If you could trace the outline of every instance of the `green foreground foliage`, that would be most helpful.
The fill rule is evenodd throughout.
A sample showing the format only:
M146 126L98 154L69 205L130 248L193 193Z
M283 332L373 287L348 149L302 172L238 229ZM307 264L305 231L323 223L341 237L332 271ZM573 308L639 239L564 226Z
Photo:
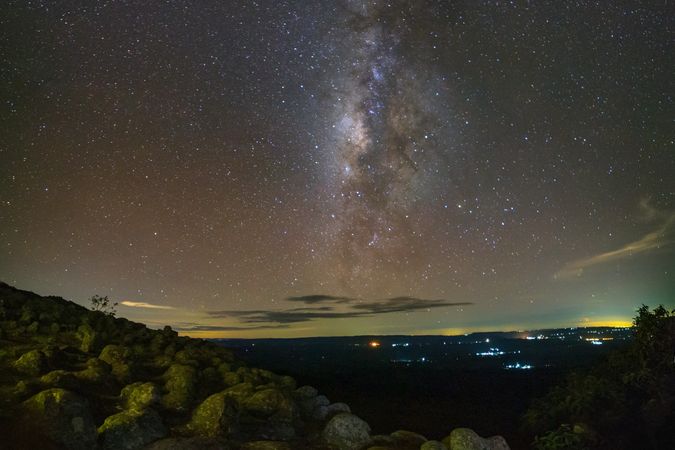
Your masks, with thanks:
M642 306L634 320L634 339L626 348L613 353L606 361L589 371L571 374L563 385L555 388L545 397L534 402L524 417L523 424L526 431L536 436L532 447L537 450L581 450L656 449L675 448L675 440L672 428L675 420L675 312L660 306L651 311L647 306Z

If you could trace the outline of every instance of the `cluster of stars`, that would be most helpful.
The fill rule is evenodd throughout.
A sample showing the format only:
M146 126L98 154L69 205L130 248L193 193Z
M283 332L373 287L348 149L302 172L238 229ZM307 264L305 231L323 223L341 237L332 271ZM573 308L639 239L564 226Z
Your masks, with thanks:
M127 0L84 5L34 0L0 7L1 47L7 49L0 71L3 100L0 145L0 279L21 287L81 300L95 294L142 300L195 311L231 308L274 309L288 296L321 293L368 299L405 296L473 302L472 307L411 313L412 321L386 316L407 333L447 324L514 324L520 316L532 321L568 320L590 315L631 315L634 305L659 301L673 284L664 271L673 258L667 243L663 250L585 270L577 283L555 276L569 264L619 249L654 232L675 208L672 122L672 17L665 4L630 7L586 1L502 2L382 1L174 2L152 5ZM341 333L340 329L316 325L304 333ZM659 238L668 243L673 230L667 225ZM348 331L367 331L356 318Z

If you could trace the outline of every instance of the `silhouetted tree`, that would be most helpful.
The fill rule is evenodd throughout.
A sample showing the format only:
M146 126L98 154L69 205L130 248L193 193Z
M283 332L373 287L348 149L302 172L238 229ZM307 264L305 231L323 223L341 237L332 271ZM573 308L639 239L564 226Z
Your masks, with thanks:
M545 397L535 400L524 416L523 421L526 429L536 435L533 447L539 450L560 450L576 448L603 449L641 448L648 449L675 448L675 441L669 427L675 420L673 410L675 406L675 312L660 306L651 311L644 304L638 311L633 323L633 339L626 348L613 352L607 360L589 371L571 374L564 384L553 389Z
M107 296L102 296L95 295L90 298L90 309L93 311L98 311L110 316L115 316L117 311L116 310L117 302L112 303Z

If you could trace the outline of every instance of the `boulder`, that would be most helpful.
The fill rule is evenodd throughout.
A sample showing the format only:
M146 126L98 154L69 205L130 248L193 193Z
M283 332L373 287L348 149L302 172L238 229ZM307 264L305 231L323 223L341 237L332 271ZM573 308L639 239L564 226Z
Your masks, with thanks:
M367 444L369 448L375 447L376 448L384 447L385 448L390 448L395 446L395 440L391 436L387 435L372 435L369 440L368 444Z
M489 444L489 448L492 450L510 450L510 448L504 437L498 435L487 438L486 440Z
M89 383L96 384L104 383L110 379L112 368L108 363L97 358L90 358L86 364L86 368L80 371L73 373L78 379Z
M236 401L228 396L224 391L210 396L206 399L193 411L191 419L187 426L189 431L200 436L209 437L214 437L222 435L228 436L236 432L238 425L238 413Z
M146 445L156 440L166 436L167 430L157 412L149 408L142 410L127 410L113 415L106 418L104 422L98 429L99 440L101 448L105 450L130 450L141 449Z
M215 439L198 437L182 438L166 438L154 442L145 448L145 450L232 450L231 446L226 446Z
M348 405L344 403L333 403L335 404L325 405L321 404L317 406L315 406L310 416L311 419L317 421L323 421L331 418L335 415L339 413L350 413L351 411ZM316 398L323 397L324 396L320 396Z
M106 362L112 366L118 364L122 364L126 363L130 355L130 350L126 347L120 345L110 344L103 348L99 355L99 359Z
M155 356L153 360L152 361L152 366L153 364L156 368L165 370L169 368L173 362L172 357L161 354L158 354L160 355Z
M336 414L341 413L349 413L351 412L350 408L347 404L339 402L335 403L332 403L326 407L327 415L329 418Z
M78 381L76 376L71 372L63 370L54 370L44 375L40 378L40 382L47 387L55 387L67 389L76 389L78 385Z
M244 409L251 414L257 417L261 417L265 418L273 415L277 418L291 420L293 417L294 407L293 402L280 391L276 389L271 388L256 392L252 395L244 400L243 405Z
M249 383L239 383L223 391L228 397L234 399L239 406L242 406L245 400L253 394L254 390L253 386Z
M292 448L288 443L281 441L252 441L243 444L240 448L240 450L291 450Z
M86 400L69 391L57 388L53 388L40 392L22 403L22 408L26 420L33 424L37 434L43 434L56 443L69 450L88 450L96 447L96 430L88 403Z
M334 416L325 426L322 433L323 440L329 445L337 448L341 450L357 450L366 444L370 439L370 427L365 421L354 415L347 413L341 413Z
M283 389L293 391L297 388L297 384L294 378L293 378L289 376L281 376L278 381L278 385Z
M126 386L121 390L120 397L121 401L125 408L130 409L143 409L154 405L160 401L160 391L158 386L151 382L137 382Z
M33 376L37 376L45 372L48 367L48 360L46 355L41 350L32 350L23 354L14 364L14 368L18 371L27 375Z
M318 390L315 388L311 386L305 385L295 390L295 393L298 398L304 398L302 399L316 397L318 394Z
M436 441L426 441L425 443L421 445L419 450L449 450L442 442Z
M83 324L78 328L77 332L77 336L80 340L80 351L87 353L96 353L100 351L103 343L103 340L101 334L97 332L88 324Z
M509 447L503 437L499 436L495 436L488 438L483 438L469 428L457 428L452 431L450 435L443 439L442 442L445 446L451 450L509 450Z
M44 389L44 385L37 380L21 380L16 383L13 389L13 393L15 397L20 398L25 398L38 392Z
M395 441L398 447L410 448L417 450L423 444L428 440L425 437L419 434L409 431L403 430L399 430L389 434Z
M293 395L297 402L301 416L305 419L322 421L326 418L328 412L326 408L330 403L327 397L323 395L318 395L318 391L314 388L310 386L304 386L295 390Z
M126 383L133 377L133 368L130 361L131 351L126 347L118 345L110 344L103 348L99 356L99 359L109 364L112 369L112 375L121 383Z
M324 395L319 395L315 397L314 398L314 405L317 406L328 406L330 403L329 399Z
M189 408L195 399L197 378L197 370L192 366L177 364L172 364L164 374L166 395L162 399L162 403L165 408L176 411L183 411Z
M224 385L229 387L234 386L238 384L242 381L240 376L235 372L221 372L221 374L222 380Z

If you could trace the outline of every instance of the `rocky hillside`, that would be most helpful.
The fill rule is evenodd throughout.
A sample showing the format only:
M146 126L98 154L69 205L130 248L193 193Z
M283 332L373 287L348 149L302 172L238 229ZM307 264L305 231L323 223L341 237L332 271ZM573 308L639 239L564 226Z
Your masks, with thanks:
M368 424L352 413L345 403L332 403L311 386L297 386L293 378L250 367L235 359L230 351L207 341L178 336L170 327L152 331L144 325L88 309L58 297L43 297L0 283L0 449L141 449L164 450L191 449L244 449L253 450L310 449L431 450L435 449L472 450L509 449L500 436L485 439L464 428L455 429L441 442L428 440L416 433L400 430L387 435L372 435Z

